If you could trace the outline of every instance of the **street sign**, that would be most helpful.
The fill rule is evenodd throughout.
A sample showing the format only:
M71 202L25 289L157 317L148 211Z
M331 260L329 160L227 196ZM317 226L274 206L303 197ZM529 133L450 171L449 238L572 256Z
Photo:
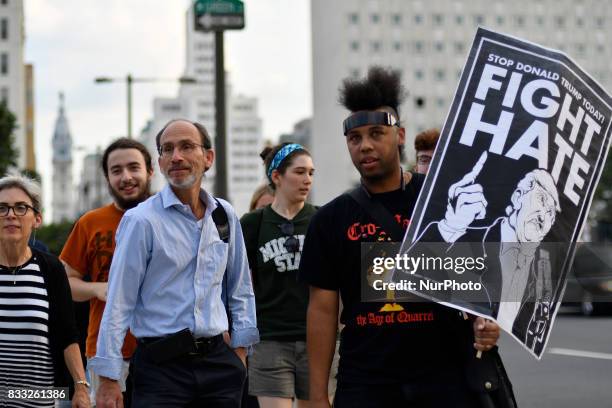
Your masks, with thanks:
M231 29L241 29L245 27L244 10L244 5L242 1L238 0L195 0L194 6L195 30L207 32L214 31L221 31Z

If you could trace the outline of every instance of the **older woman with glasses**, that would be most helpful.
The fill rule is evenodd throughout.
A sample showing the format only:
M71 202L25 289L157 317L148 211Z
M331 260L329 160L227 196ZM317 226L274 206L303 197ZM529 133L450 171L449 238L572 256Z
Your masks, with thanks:
M74 383L75 390L71 407L90 407L85 376L78 341L70 291L64 268L57 258L47 253L28 247L29 236L42 224L40 186L31 179L20 176L7 176L0 179L0 406L51 407L68 397L64 392L52 387L68 387L67 367Z
M308 286L297 281L297 277L303 242L310 219L316 211L315 207L306 202L312 183L314 168L310 153L299 144L283 144L272 148L267 148L262 153L265 163L267 177L274 194L273 202L265 207L246 214L241 221L253 279L257 310L257 318L261 342L255 346L249 361L249 394L257 396L262 408L291 408L293 399L297 399L299 408L308 400L308 365L305 342L306 336L306 313L308 302Z

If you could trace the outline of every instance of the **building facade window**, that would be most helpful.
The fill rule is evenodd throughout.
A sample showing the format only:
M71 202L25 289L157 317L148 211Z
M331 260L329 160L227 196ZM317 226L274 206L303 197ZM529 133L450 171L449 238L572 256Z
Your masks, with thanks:
M437 14L437 13L433 15L433 20L434 24L438 24L438 25L443 23L443 16L441 14Z
M10 104L9 103L9 88L5 87L1 87L3 88L0 88L0 103L4 103L6 105Z
M180 104L166 104L161 107L161 110L165 112L179 112L181 111L181 107Z
M421 24L423 20L423 19L422 15L418 14L415 14L414 17L414 22L417 24Z
M349 21L349 23L354 24L358 24L359 22L359 14L355 13L350 13L348 17Z
M419 109L421 109L425 107L425 98L421 96L419 96L415 98L415 106Z
M517 15L519 16L515 16L515 25L518 27L523 27L525 24L525 20L523 16Z
M463 15L456 15L455 17L455 21L457 25L462 25L464 21Z
M9 39L8 38L8 34L9 30L8 29L8 25L9 23L8 18L2 18L0 21L0 39L5 40Z
M416 41L414 44L415 52L418 53L422 53L424 50L424 45L422 41Z
M424 78L424 74L422 70L421 69L417 69L416 71L415 69L415 79L420 80L422 80Z
M398 41L397 41L393 43L393 47L394 51L399 51L397 52L401 51L402 47L402 43Z
M371 44L371 51L377 53L381 51L381 45L380 41L372 41Z
M210 42L200 42L195 44L195 49L200 50L208 49L212 49L214 47L212 43Z
M5 75L7 75L9 70L8 67L9 63L8 62L8 53L4 53L0 54L0 74Z
M392 17L392 23L395 25L401 25L402 21L402 15L400 14L393 14Z
M441 81L445 79L445 71L442 69L437 69L434 71L434 75L435 79Z
M350 44L350 50L355 52L358 51L359 51L359 42L357 41L351 41Z
M0 4L2 5L6 5L8 4L8 0L0 0Z
M563 28L565 25L565 18L561 16L557 16L555 19L556 26L559 28Z
M370 21L375 24L379 23L380 21L380 15L375 13L374 13L370 15Z

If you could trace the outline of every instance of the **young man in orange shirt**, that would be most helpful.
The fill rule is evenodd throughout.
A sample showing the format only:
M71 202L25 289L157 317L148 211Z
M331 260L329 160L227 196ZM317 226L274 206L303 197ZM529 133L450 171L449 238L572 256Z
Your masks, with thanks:
M145 146L131 139L120 138L107 147L102 158L102 168L114 202L88 212L77 221L64 247L60 257L66 268L74 301L90 301L89 323L86 344L86 357L89 359L96 355L96 346L100 324L106 301L109 270L115 247L115 234L120 221L125 211L136 206L150 196L150 182L153 172L151 157ZM128 332L125 339L122 351L125 362L121 380L122 391L125 392L130 359L136 347L136 339ZM99 382L98 376L88 366L88 372L91 385L90 396L93 405ZM125 396L124 401L129 401L129 396ZM89 276L89 281L84 280L85 276Z

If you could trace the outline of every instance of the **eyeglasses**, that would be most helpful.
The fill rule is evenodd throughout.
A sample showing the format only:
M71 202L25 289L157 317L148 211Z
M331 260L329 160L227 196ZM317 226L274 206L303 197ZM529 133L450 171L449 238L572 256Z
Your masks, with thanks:
M204 149L206 148L203 145L190 142L181 142L176 146L171 143L165 143L159 147L158 152L160 156L167 157L171 157L173 154L176 147L179 151L182 155L189 155L193 153L198 147Z
M0 217L7 217L11 208L15 216L25 216L29 208L35 213L38 211L33 207L24 203L20 203L13 206L10 206L6 204L0 204Z
M417 155L417 163L420 164L429 164L431 161L432 157L428 155Z
M300 244L298 239L294 235L294 224L290 222L286 222L279 225L278 226L284 235L288 236L284 242L284 246L287 251L291 253L295 253L299 251Z

